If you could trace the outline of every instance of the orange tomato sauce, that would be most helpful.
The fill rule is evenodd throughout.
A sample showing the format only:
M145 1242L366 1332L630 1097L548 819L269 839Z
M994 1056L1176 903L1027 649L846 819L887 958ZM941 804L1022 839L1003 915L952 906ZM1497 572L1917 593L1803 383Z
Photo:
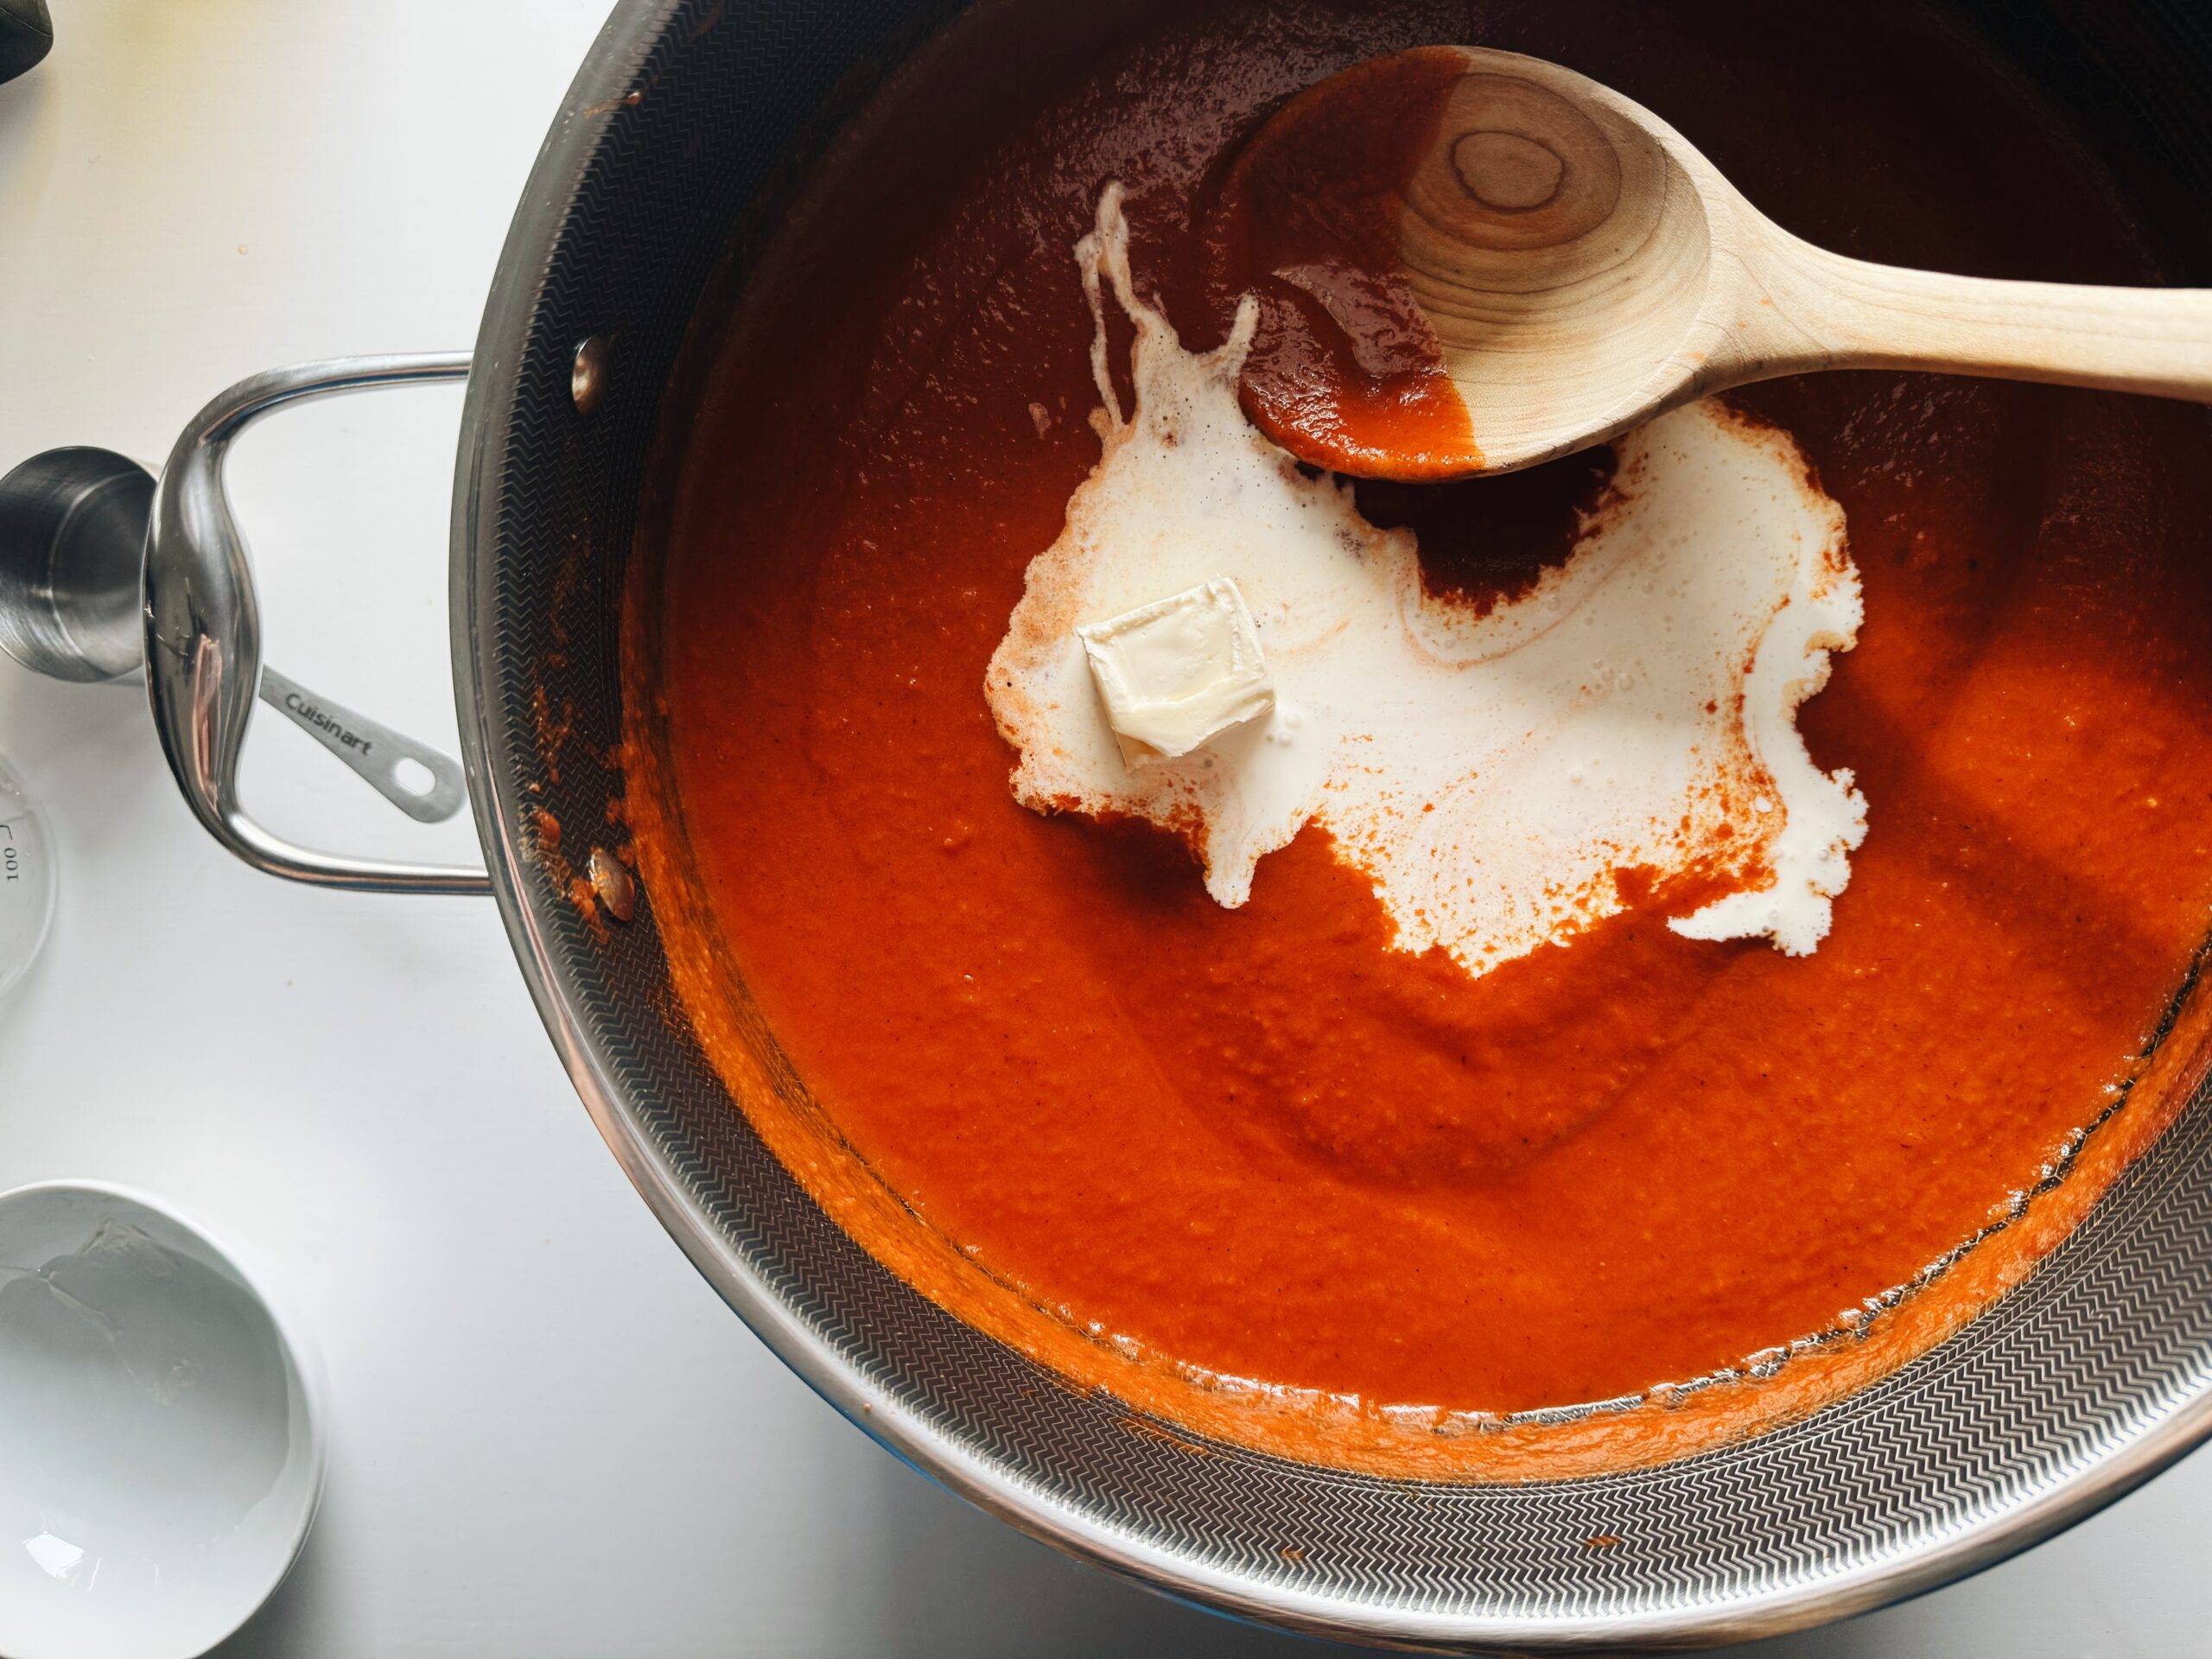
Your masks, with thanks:
M1202 219L1243 136L1300 88L1371 54L1437 41L1497 45L1570 62L1669 118L1789 228L1858 255L1949 269L2074 280L2150 280L2156 264L2089 156L1967 47L1906 16L1811 33L1773 8L1606 1L1497 6L1231 3L988 15L924 51L821 167L740 296L702 318L689 385L667 416L673 485L630 595L632 811L642 874L694 1028L773 1145L863 1243L947 1305L1070 1375L1205 1432L1367 1467L1484 1470L1380 1408L1499 1414L1640 1394L1821 1332L2008 1213L2075 1134L2120 1101L2190 973L2212 901L2212 454L2201 409L1928 376L1842 374L1771 385L1742 401L1795 435L1846 512L1867 608L1859 641L1801 718L1816 763L1854 771L1871 817L1830 936L1809 958L1675 937L1658 899L1476 980L1438 952L1404 954L1367 884L1313 831L1262 861L1247 907L1218 908L1173 839L1019 808L981 680L1034 556L1097 455L1087 313L1071 253L1108 180L1126 183L1136 275L1197 347L1219 338ZM1499 483L1360 486L1371 517L1416 526L1433 584L1482 600L1557 557L1605 461L1588 456ZM2196 1075L2172 1047L2104 1131L2104 1159L1894 1314L1899 1334L1853 1349L1886 1364L1941 1337L2049 1243ZM1827 1350L1698 1431L1726 1433L1868 1371Z

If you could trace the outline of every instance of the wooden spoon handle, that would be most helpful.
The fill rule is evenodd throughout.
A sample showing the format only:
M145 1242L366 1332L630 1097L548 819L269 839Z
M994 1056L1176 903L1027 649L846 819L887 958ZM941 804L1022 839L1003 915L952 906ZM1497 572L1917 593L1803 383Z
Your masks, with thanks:
M1755 355L1767 361L1757 376L1827 368L1908 368L2060 384L2212 402L2212 289L2117 288L1976 278L1874 264L1827 252L1772 228L1754 289L1761 300L1746 329Z

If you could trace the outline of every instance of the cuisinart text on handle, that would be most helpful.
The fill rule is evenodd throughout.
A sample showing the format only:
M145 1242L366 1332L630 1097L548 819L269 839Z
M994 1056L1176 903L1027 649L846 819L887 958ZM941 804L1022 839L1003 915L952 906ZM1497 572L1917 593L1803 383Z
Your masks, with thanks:
M357 749L365 755L373 752L371 740L360 736L326 713L317 705L292 690L283 693L283 704L287 710L299 719L327 734L348 748Z

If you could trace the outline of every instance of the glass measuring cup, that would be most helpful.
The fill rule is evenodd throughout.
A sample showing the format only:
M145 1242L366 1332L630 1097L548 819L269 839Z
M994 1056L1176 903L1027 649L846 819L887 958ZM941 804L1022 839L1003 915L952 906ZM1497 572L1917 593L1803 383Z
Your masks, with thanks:
M56 887L53 845L44 823L18 773L0 756L0 996L10 991L37 957L50 928Z

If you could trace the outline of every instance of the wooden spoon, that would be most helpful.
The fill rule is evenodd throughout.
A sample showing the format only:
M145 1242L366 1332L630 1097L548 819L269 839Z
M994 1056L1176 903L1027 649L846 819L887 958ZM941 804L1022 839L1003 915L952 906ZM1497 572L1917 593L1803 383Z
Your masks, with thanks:
M1427 321L1434 387L1457 390L1449 437L1431 419L1417 443L1395 416L1421 399L1351 385L1362 373L1351 347L1338 378L1260 349L1246 369L1245 401L1255 421L1296 454L1340 471L1429 480L1518 469L1602 442L1669 410L1730 386L1819 369L1911 368L2212 400L2212 290L2128 289L1981 279L1877 265L1820 250L1768 220L1671 126L1609 88L1554 63L1488 48L1432 48L1361 65L1308 89L1268 121L1239 162L1231 183L1273 175L1272 188L1241 197L1246 215L1274 213L1322 227L1342 245L1319 261L1299 258L1268 226L1236 229L1250 277L1294 284L1349 336L1363 332L1339 296L1355 293L1360 316L1389 316L1388 287ZM1331 257L1361 264L1358 216L1381 202L1384 270L1329 274ZM1270 373L1300 384L1270 396Z

